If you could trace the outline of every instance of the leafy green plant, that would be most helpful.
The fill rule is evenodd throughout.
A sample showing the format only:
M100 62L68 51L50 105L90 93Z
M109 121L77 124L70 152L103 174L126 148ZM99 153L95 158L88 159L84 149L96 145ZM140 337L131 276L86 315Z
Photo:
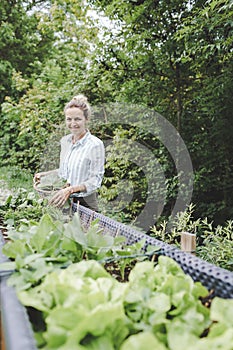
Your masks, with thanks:
M0 179L4 181L7 187L7 188L13 192L20 188L23 188L29 191L32 189L32 175L30 171L19 166L2 166L1 168Z
M117 268L121 273L123 279L126 266L133 260L146 258L142 251L144 242L138 242L129 246L125 246L125 237L121 236L113 237L105 233L104 235L98 225L98 220L92 221L88 229L84 230L81 224L78 213L75 213L72 219L68 223L53 219L48 213L43 215L40 222L24 220L17 229L13 227L8 227L8 241L3 247L2 252L9 258L15 260L0 265L5 272L9 271L15 271L8 281L18 289L26 289L41 282L47 273L57 268L63 268L77 261L93 259L107 263L111 259L114 261L120 262Z
M23 188L19 188L13 191L8 197L4 203L0 207L0 216L4 227L9 226L13 226L17 227L21 225L21 221L30 220L39 220L46 210L47 203L44 199L39 197L34 191L29 191Z
M220 345L226 350L231 350L230 344L233 340L233 328L232 319L233 301L215 298L208 308L204 302L208 297L208 291L201 283L193 281L174 260L164 256L158 256L155 247L149 247L148 253L143 254L142 249L144 242L138 242L130 246L125 246L122 237L113 238L107 234L103 236L97 220L93 221L87 230L83 229L78 214L75 213L72 220L65 223L51 218L47 213L39 221L23 222L18 230L12 227L8 234L9 240L3 247L3 253L11 260L0 265L1 272L12 272L7 282L15 287L19 299L29 312L39 348L44 349L80 350L85 349L103 349L104 345L107 349L126 350L138 345L138 349L144 349L144 341L161 350L180 350L181 341L188 350L218 349ZM125 278L126 266L130 267L127 279L120 281L105 269L107 262L120 262L118 269ZM152 256L156 256L154 261L149 261ZM33 314L38 316L33 320Z
M72 220L69 223L65 224L64 231L64 235L68 238L73 240L79 245L82 252L82 258L100 260L104 257L109 255L112 256L115 252L116 249L121 247L125 241L125 239L123 236L115 237L107 234L103 235L102 234L103 229L99 228L98 223L98 219L91 222L90 226L85 232L82 227L79 217L79 213L75 213Z
M217 266L219 266L228 270L233 271L233 258L232 254L233 250L233 243L232 239L228 239L225 237L219 236L214 233L207 236L205 240L203 241L203 245L197 247L197 255L202 258L202 259L211 263Z
M157 226L153 226L150 231L151 231L153 237L154 237L170 244L175 244L180 247L180 236L181 232L184 232L197 233L197 235L201 225L201 219L193 220L194 204L190 204L188 208L185 211L177 213L177 214L172 223L172 228L171 230L167 230L168 220L164 220L157 228ZM203 224L202 227L204 226Z
M129 281L124 283L118 282L97 262L93 260L79 262L71 265L66 270L57 270L48 274L39 286L18 292L19 299L26 306L39 311L44 323L44 327L37 336L40 340L40 348L48 349L101 349L105 348L118 350L132 349L135 344L137 349L144 349L145 345L143 341L148 340L145 346L152 345L161 350L180 350L180 343L185 348L191 350L218 349L220 343L224 350L231 350L231 345L233 338L233 326L232 319L233 301L216 298L209 309L202 304L200 298L207 296L208 292L199 282L194 283L173 260L167 257L160 256L156 266L151 261L138 262L132 269L129 275Z
M116 254L112 257L105 257L99 262L104 263L104 268L119 280L124 281L128 279L128 274L136 263L136 262L150 259L152 260L156 259L160 253L160 248L153 246L148 246L145 253L144 244L145 246L145 239L122 248L121 250L117 249ZM120 270L120 275L118 274Z
M196 252L197 256L220 267L233 271L232 249L233 247L233 221L231 220L226 221L225 225L219 225L215 227L212 222L209 222L207 218L201 219L202 218L193 219L194 205L191 204L186 211L178 213L173 222L173 226L171 230L166 229L168 221L162 222L159 227L153 226L151 229L151 236L152 236L169 244L174 244L180 248L180 244L181 232L188 232L196 234L196 239L197 247Z

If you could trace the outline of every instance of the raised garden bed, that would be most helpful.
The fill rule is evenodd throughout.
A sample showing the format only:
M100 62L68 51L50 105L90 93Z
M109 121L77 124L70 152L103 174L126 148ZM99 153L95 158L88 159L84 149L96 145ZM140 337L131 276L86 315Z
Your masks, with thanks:
M233 297L233 273L227 271L207 263L196 257L190 254L185 253L176 248L150 237L127 226L117 222L102 215L80 206L78 209L83 227L89 228L94 219L98 219L99 226L103 229L103 233L110 234L113 236L125 236L127 240L126 244L130 245L145 239L144 250L150 245L159 247L159 255L170 257L178 263L185 273L191 276L194 281L199 281L209 290L210 294L207 299L206 303L210 302L216 296L229 299ZM32 350L37 349L33 334L32 327L25 309L18 300L14 288L7 286L7 276L1 276L1 314L6 350ZM1 255L1 262L6 260L4 255ZM74 213L77 209L75 204L73 208ZM4 244L3 238L0 245Z
M148 245L152 245L160 247L160 254L173 258L181 267L184 271L192 277L194 281L199 281L209 290L214 290L214 295L224 298L233 298L233 273L209 263L191 254L184 252L177 248L146 235L128 226L111 219L99 213L96 213L85 207L80 207L79 210L81 221L87 228L93 220L98 219L99 221L99 226L103 228L105 233L107 232L114 236L119 235L124 235L127 239L127 244L128 244L145 239L145 250ZM77 204L73 204L73 210L77 211Z

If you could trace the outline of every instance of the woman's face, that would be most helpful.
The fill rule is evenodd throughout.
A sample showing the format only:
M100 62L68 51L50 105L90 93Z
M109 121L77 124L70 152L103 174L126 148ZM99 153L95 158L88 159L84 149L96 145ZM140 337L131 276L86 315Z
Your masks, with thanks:
M78 138L84 134L86 130L87 121L82 110L76 107L72 108L70 108L66 110L65 115L66 126L75 137Z

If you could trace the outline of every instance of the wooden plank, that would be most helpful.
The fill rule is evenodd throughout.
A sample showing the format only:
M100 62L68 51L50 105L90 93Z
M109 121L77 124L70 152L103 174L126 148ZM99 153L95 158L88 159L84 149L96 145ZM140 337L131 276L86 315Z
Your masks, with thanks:
M191 233L187 232L182 232L181 235L181 250L190 253L195 254L196 248L196 234Z

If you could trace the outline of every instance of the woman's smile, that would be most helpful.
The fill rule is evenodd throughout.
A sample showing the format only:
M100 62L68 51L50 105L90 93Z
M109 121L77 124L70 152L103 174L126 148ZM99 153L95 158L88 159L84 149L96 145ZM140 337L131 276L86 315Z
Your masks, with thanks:
M82 110L78 108L70 108L68 109L67 109L65 114L66 120L66 126L75 137L75 140L79 139L85 135L87 127L87 120Z

